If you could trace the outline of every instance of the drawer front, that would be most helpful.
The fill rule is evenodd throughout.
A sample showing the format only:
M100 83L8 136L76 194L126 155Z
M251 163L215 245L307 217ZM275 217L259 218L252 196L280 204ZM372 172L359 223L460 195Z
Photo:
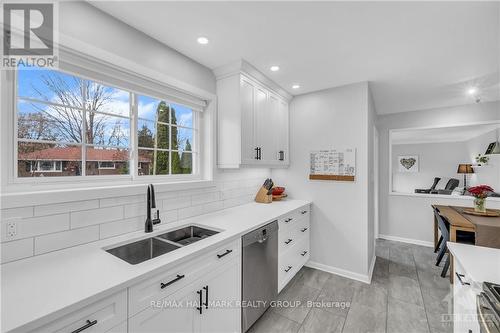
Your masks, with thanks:
M183 264L165 271L153 277L143 281L129 288L129 297L130 301L129 310L129 317L144 309L150 306L151 302L164 298L191 283L204 275L208 272L231 260L233 258L239 258L241 251L241 243L239 239L226 244L207 254Z
M304 239L310 237L309 232L310 234L310 224L309 219L303 218L305 219L302 219L294 226L295 232L296 237L298 242L300 242Z
M279 291L288 283L303 266L308 260L310 255L309 252L310 252L309 247L310 242L308 237L302 239L292 247L285 253L279 257L278 264L278 279Z
M299 236L296 231L297 231L296 228L290 228L285 231L280 231L278 237L279 244L278 249L279 257L290 249L296 244L297 244L297 240Z
M34 333L48 332L53 333L70 333L79 330L84 333L99 333L108 331L127 320L127 291L124 290L120 292L83 308L32 331Z
M456 259L454 259L454 269L453 298L454 332L461 333L477 332L479 332L479 324L477 318L476 295L481 291L475 289L475 282L471 280L467 273Z

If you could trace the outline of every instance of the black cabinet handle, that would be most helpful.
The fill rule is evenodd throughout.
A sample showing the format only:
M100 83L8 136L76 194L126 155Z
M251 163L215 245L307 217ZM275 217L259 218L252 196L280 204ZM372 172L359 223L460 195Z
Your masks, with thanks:
M205 290L206 294L205 297L206 295L204 306L205 304L205 308L208 309L208 285L202 288Z
M301 232L304 232L308 230L308 228L305 228L301 229Z
M202 294L202 290L198 290L197 293L199 296L199 307L196 307L197 310L199 310L199 313L202 314L203 305Z
M255 158L257 161L259 158L259 148L257 147L255 148L254 149L256 153Z
M285 268L285 272L289 272L292 268L292 266L288 266L286 270Z
M466 282L465 283L462 279L462 277L466 277L462 274L460 274L456 272L457 273L455 273L458 279L462 285L470 285L470 283Z
M290 243L294 240L290 239L288 239L288 240L284 242L284 243L288 245Z
M258 160L261 160L262 158L262 149L260 146L258 149Z
M78 333L83 331L87 329L96 324L97 324L97 320L92 321L88 320L87 320L85 325L71 332L72 333Z
M285 219L284 222L287 223L288 223L294 219L292 218L287 218L289 219Z
M278 160L283 161L284 159L284 151L280 150L282 151L279 151L279 156Z
M305 211L301 211L302 216L303 215L307 213L307 210L303 210Z
M226 252L222 254L217 254L217 256L219 259L231 253L232 252L234 251L232 250L226 250Z
M174 279L166 283L161 283L161 289L163 289L168 286L184 278L186 276L184 275L177 275Z
M301 253L301 256L305 256L308 252L309 251L305 251Z

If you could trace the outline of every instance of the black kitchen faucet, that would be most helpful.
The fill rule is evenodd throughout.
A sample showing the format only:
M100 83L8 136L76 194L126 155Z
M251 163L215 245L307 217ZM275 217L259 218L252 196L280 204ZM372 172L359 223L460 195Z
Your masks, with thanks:
M161 223L161 221L159 217L159 211L157 208L156 212L155 217L153 220L151 217L151 210L156 208L155 194L154 189L154 187L151 183L148 187L147 194L147 215L145 223L145 233L149 233L153 231L153 225Z

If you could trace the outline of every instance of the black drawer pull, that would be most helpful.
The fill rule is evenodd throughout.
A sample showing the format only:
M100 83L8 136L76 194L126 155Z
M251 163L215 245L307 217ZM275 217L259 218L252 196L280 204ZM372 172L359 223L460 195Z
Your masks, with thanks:
M466 282L465 283L462 279L462 277L466 277L462 274L460 274L456 272L457 273L455 273L458 279L462 285L470 285L470 283Z
M203 287L203 289L204 289L206 293L206 297L205 301L206 301L204 304L206 309L208 309L208 303L209 305L208 296L208 286L209 285Z
M197 293L199 296L199 307L196 307L197 310L199 310L199 313L202 314L203 305L202 294L202 290L198 290Z
M85 325L71 332L72 333L78 333L83 331L87 329L96 324L97 324L97 320L92 321L88 320L87 320Z
M288 245L290 243L294 240L290 239L288 239L288 240L284 242L284 243Z
M302 216L303 215L307 213L307 210L303 210L305 211L301 211Z
M289 219L285 219L284 222L287 223L288 223L294 219L292 218L287 218Z
M222 254L217 254L217 256L219 259L231 253L232 252L234 251L232 250L226 250L226 252Z
M309 251L305 251L301 253L301 256L305 256L308 252Z
M166 283L161 283L161 289L163 289L168 286L180 280L186 276L184 275L177 275L174 279Z
M292 268L292 266L288 266L286 270L285 268L285 272L289 272Z
M305 228L301 229L301 232L304 232L308 230L308 228Z

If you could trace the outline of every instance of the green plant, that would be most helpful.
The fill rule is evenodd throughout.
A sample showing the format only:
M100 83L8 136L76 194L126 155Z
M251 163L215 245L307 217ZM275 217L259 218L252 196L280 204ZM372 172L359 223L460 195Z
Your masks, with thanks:
M488 163L489 159L489 157L484 155L478 154L475 158L475 159L477 163L481 163L485 164Z

